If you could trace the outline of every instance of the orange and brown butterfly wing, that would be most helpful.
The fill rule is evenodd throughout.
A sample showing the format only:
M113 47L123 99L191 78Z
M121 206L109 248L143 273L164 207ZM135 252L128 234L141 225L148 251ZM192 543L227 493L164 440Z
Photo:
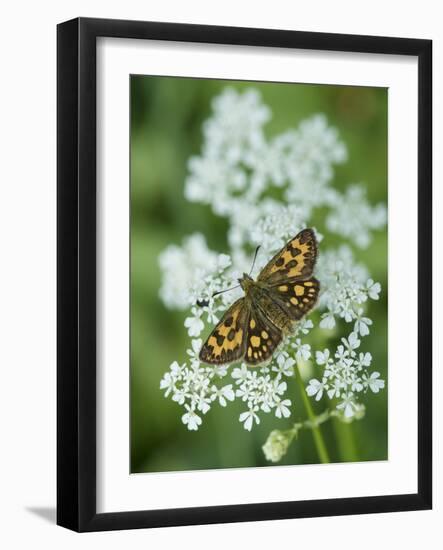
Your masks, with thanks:
M300 232L283 247L270 261L264 268L258 276L258 280L272 285L284 280L291 279L307 279L312 276L317 256L317 241L313 229L305 229Z
M292 321L298 321L312 309L316 303L320 292L320 283L316 278L311 277L308 279L289 279L281 281L267 288L271 298L285 310Z
M291 328L291 321L299 320L312 309L318 299L320 284L312 275L317 256L317 242L313 229L304 229L286 244L271 260L260 273L258 279L267 289L267 297L263 296L251 303L250 298L241 298L230 307L208 338L201 350L199 356L202 361L211 364L227 364L243 360L251 365L257 365L270 359L282 339L283 333Z
M246 345L246 353L244 359L245 362L253 366L260 364L269 360L280 343L282 338L282 332L269 320L266 317L257 306L252 306L248 324L248 329Z
M218 365L232 363L241 360L245 354L246 350L247 329L249 317L249 312L247 307L245 307L245 298L240 298L226 311L221 320L216 326L202 347L199 356L200 360L206 363Z

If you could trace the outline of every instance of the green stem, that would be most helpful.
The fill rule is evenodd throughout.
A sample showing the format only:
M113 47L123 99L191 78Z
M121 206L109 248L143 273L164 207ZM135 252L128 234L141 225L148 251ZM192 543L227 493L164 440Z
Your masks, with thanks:
M296 362L295 367L296 378L308 417L312 424L312 432L317 452L321 463L329 463L330 461L326 446L319 424L316 420L316 416L312 408L303 383L298 365Z
M345 424L341 422L335 417L333 420L333 428L335 432L341 457L343 461L354 462L358 460L358 453L355 444L353 432L353 424Z

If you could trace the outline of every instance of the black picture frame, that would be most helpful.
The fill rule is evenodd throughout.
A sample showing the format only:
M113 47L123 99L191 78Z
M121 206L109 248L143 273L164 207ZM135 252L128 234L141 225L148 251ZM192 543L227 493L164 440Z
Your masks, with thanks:
M57 193L57 286L57 523L76 532L279 519L431 509L432 503L432 219L432 44L430 40L243 28L116 20L79 18L58 24L57 35L58 58L57 63ZM96 513L96 321L96 80L96 41L98 37L126 38L221 44L416 56L418 60L418 260L418 490L416 494L252 504L157 510L126 511L115 513Z

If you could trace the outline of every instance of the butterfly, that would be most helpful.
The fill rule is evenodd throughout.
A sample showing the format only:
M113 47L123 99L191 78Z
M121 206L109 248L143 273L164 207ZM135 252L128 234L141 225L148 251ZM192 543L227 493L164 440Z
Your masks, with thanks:
M245 273L238 281L246 296L239 299L227 310L202 347L199 356L200 360L206 363L215 365L226 364L243 360L248 364L254 366L269 360L285 335L292 331L294 322L298 321L312 309L317 301L320 289L320 282L312 275L318 253L317 241L313 230L308 228L301 231L284 246L268 263L261 271L256 281Z

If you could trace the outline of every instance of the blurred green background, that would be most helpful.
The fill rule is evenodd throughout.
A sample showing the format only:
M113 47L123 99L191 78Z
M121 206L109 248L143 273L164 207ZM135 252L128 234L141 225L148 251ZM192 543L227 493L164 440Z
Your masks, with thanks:
M270 465L265 459L261 447L272 429L287 429L296 421L307 419L296 384L289 386L288 396L294 402L290 419L278 419L272 414L261 414L261 424L248 433L237 420L244 407L236 401L225 408L214 406L204 418L203 424L197 432L189 432L181 421L184 409L163 394L159 387L161 377L174 360L184 362L189 341L183 322L187 312L169 311L159 299L160 273L158 262L159 253L170 243L180 244L184 236L197 231L204 233L210 248L227 252L226 234L227 222L211 213L210 207L186 202L183 193L187 162L190 156L200 153L202 141L201 123L211 114L211 99L227 86L242 90L253 87L259 90L265 103L272 109L273 117L265 127L268 137L296 126L302 120L316 113L325 113L330 124L337 128L348 149L349 160L336 168L333 185L342 191L350 183L365 183L369 203L387 202L387 89L376 88L246 82L139 76L131 76L131 446L131 472L144 472L258 466ZM387 388L377 395L368 392L362 399L368 409L364 419L348 425L334 419L321 426L332 462L387 459ZM373 355L372 367L387 381L387 231L378 231L370 247L364 251L354 249L355 256L367 265L373 278L383 285L379 302L371 301L368 312L374 323L361 348ZM280 464L305 464L319 462L311 431L301 431ZM306 340L314 349L335 348L341 337L350 332L341 325L327 340L315 329ZM324 226L320 210L312 222L321 232ZM316 412L321 413L327 406L324 398L320 403L312 402ZM328 248L343 241L328 234Z

